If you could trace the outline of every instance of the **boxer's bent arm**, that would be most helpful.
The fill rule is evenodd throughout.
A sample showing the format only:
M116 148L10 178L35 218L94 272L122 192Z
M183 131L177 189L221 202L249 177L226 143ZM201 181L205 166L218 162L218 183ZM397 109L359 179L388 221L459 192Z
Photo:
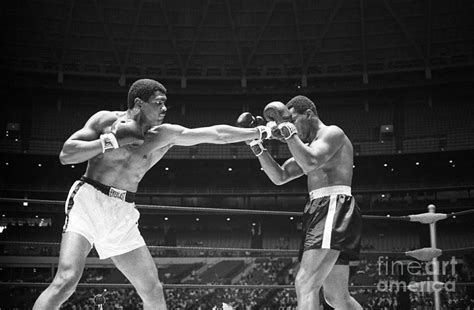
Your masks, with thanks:
M263 151L263 153L257 157L264 171L272 182L277 185L281 185L286 183L303 175L303 171L296 162L293 158L288 159L281 167L267 151Z
M189 146L203 143L220 144L234 143L239 142L257 139L261 136L257 128L240 128L227 125L216 125L208 127L195 128L191 129L178 125L164 124L150 129L147 133L147 137L153 136L155 147L160 148L170 144L182 146Z
M339 127L333 126L329 126L325 132L315 141L309 146L303 143L297 135L294 135L286 141L290 151L297 163L303 170L306 173L318 168L330 159L342 145L345 134Z
M64 165L84 162L100 154L103 152L102 145L99 138L99 134L97 128L98 124L105 118L109 118L110 113L105 111L101 111L92 116L87 122L83 128L71 135L64 144L59 156L60 162Z

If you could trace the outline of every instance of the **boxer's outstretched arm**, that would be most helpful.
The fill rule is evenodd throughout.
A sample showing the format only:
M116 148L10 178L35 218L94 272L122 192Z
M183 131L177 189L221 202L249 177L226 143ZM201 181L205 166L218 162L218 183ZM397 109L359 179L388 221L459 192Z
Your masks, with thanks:
M293 158L288 159L285 163L281 166L277 163L267 151L263 151L263 153L257 157L264 171L272 182L277 185L281 185L286 183L303 175L303 171Z
M203 143L220 144L226 144L258 139L260 138L260 131L256 128L240 128L227 125L216 125L208 127L203 127L190 129L179 125L169 124L164 124L153 128L148 131L146 137L151 140L155 148L160 148L169 145L189 146Z
M99 132L97 129L100 123L106 118L110 118L110 112L106 111L100 111L93 115L86 123L83 128L75 132L68 138L64 144L59 156L60 161L63 165L80 163L88 160L102 153L102 145L99 136Z

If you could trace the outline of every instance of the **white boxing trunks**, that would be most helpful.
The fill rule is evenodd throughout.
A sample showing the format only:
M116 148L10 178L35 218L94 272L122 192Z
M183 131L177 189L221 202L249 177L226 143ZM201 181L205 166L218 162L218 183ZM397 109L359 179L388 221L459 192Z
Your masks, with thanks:
M63 233L71 231L82 235L90 242L91 246L94 245L99 255L100 259L104 259L126 253L145 245L145 242L138 229L138 220L140 216L139 212L135 207L133 200L128 197L135 194L107 186L82 176L81 180L75 182L71 188L68 195L65 206L66 217L63 229Z

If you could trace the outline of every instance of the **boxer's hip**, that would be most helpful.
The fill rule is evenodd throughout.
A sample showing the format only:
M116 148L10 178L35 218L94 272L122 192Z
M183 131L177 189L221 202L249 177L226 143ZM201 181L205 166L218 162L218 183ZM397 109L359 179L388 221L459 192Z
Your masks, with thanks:
M355 258L359 255L362 225L360 211L354 198L351 194L351 188L348 186L332 186L314 190L309 193L309 200L305 207L303 218L303 229L304 235L302 240L301 251L312 249L331 249L340 250L342 253L349 254L351 258Z

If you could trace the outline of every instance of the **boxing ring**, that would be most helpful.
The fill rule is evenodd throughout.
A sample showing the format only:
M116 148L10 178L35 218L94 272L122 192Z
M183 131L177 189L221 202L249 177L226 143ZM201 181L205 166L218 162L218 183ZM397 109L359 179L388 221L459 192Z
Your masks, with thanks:
M441 310L440 292L444 289L445 284L439 280L439 264L438 257L444 254L474 251L474 248L465 248L441 249L437 248L437 234L436 223L443 220L447 220L474 214L474 209L449 213L437 213L435 205L429 204L428 212L401 216L361 215L364 220L402 221L415 222L420 224L429 225L430 237L430 247L420 248L415 250L399 252L395 251L380 251L360 252L374 254L414 258L421 262L430 262L433 268L431 280L427 281L411 282L408 286L409 291L416 293L433 293L434 310ZM248 257L253 253L259 253L264 257L294 257L298 256L298 250L276 249L267 249L224 247L187 246L148 246L149 250L166 251L196 251L235 252L242 257ZM271 215L300 217L302 212L240 209L210 208L136 204L137 209L150 209L164 211L173 211L197 213L218 214ZM269 290L294 290L294 285L263 285L215 284L163 284L164 289L208 289ZM4 198L0 198L0 202L15 203L22 203L27 202L33 204L63 205L64 201L55 200ZM133 288L132 284L104 283L79 283L77 287L104 289L104 293L111 288ZM24 282L0 282L0 287L46 287L50 283ZM0 245L34 245L59 246L59 243L41 242L28 242L0 241ZM106 300L104 294L97 294L94 298L94 303L101 309ZM376 285L350 285L348 289L374 289ZM460 286L474 286L474 282L455 282Z

